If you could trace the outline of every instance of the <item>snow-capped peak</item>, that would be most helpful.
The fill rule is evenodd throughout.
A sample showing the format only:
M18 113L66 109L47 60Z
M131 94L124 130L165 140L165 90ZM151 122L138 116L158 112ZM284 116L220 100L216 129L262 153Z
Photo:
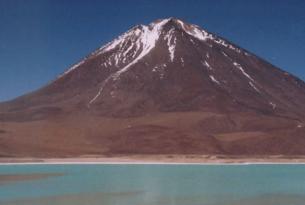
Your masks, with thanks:
M131 29L114 40L101 47L95 54L99 54L107 52L112 50L116 48L125 41L130 38L135 37L139 37L139 40L143 43L147 43L142 47L150 47L150 45L154 45L155 44L155 40L159 38L160 35L165 24L172 22L178 27L188 34L200 40L205 41L209 39L213 40L215 39L212 34L211 34L195 25L185 23L182 21L178 19L172 18L166 18L168 19L163 19L155 21L147 26L145 25L139 25ZM145 42L142 40L146 38Z
M182 21L177 19L177 23L180 24L181 28L187 33L192 36L200 40L205 41L209 39L213 40L214 38L213 36L204 30L200 29L198 26L190 24L187 24Z
M139 25L132 28L125 33L121 35L117 38L110 42L100 48L95 52L91 55L99 55L113 50L117 48L119 49L119 52L124 52L125 56L127 54L126 50L134 50L133 57L134 57L141 52L138 51L142 49L146 51L155 46L155 44L161 33L161 31L163 27L170 19L164 19L157 22L152 23L147 26L145 25ZM128 46L134 46L137 48L133 49L130 47L127 48L128 41L132 44Z
M107 58L101 64L102 67L115 66L117 71L116 77L118 77L121 73L126 71L130 66L136 63L150 52L155 46L161 35L163 36L168 48L170 61L173 62L175 57L175 49L176 49L178 40L176 36L177 32L183 32L182 34L188 35L192 37L190 41L195 45L193 37L204 42L208 41L212 41L225 47L240 52L240 49L236 48L232 45L202 29L196 25L186 23L176 18L168 18L155 21L147 25L139 25L132 28L112 41L101 47L90 55L92 57L111 52ZM69 73L85 63L87 59L85 59L67 70L61 77ZM165 30L165 25L168 25Z
M154 48L156 43L160 36L163 27L169 20L170 19L166 19L154 24L152 24L149 26L142 26L142 27L141 31L136 33L137 38L136 38L135 42L133 42L131 46L135 47L134 52L133 56L135 56L134 54L138 54L137 55L131 62L126 65L125 65L116 72L111 75L103 84L96 96L93 97L90 101L88 105L89 106L101 95L102 91L109 80L114 79L114 80L120 77L120 75L128 70L131 66L135 64L141 59L145 56ZM127 37L131 34L135 33L137 31L132 30L120 36L117 40L116 40L101 49L102 53L113 49L119 46L121 47L123 45L122 42L126 41L126 37ZM118 52L115 54L115 58L117 59L121 57L122 52Z
M154 48L157 41L159 37L162 30L162 28L167 21L168 23L168 19L166 19L154 25L151 29L148 27L147 26L143 27L143 30L141 35L136 43L141 43L141 45L137 47L143 46L141 51L135 59L130 63L116 73L115 77L119 77L120 74L124 72L132 65L136 63L142 58L146 55Z

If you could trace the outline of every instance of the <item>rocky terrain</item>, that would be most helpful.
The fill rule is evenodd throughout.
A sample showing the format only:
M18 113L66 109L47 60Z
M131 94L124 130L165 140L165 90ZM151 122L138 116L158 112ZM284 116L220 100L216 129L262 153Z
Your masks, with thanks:
M305 155L305 83L296 77L274 66L244 49L199 27L174 18L169 18L156 21L148 25L138 25L92 53L66 71L52 82L36 91L7 102L0 103L0 157L70 157L98 155L182 155L288 155Z

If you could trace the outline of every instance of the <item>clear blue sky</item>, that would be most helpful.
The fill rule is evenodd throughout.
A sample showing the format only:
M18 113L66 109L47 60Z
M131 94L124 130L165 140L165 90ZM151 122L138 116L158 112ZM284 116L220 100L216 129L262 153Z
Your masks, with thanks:
M176 17L191 23L197 24L210 31L228 39L274 64L279 67L292 73L304 80L305 76L305 0L171 0L27 0L0 0L0 101L7 100L36 89L44 85L89 53L136 24L146 24L158 18Z

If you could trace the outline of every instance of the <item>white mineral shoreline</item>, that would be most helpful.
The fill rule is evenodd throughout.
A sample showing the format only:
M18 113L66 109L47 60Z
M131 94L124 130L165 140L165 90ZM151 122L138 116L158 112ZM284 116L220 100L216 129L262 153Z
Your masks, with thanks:
M124 165L122 164L131 165L150 165L148 164L155 165L241 165L278 164L305 164L305 157L303 156L285 158L282 156L254 157L235 157L217 158L220 156L191 156L181 155L170 156L159 155L145 156L139 155L141 156L137 156L101 157L88 157L66 158L0 158L0 165L66 165L88 165L92 164L119 165Z

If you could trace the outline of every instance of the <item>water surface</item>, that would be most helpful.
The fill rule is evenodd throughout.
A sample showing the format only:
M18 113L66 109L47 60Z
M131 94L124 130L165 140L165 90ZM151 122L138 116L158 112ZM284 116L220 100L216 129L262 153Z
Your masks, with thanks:
M236 165L10 165L0 166L0 180L9 177L13 183L0 183L0 205L6 205L113 205L305 205L305 165L250 165L246 166Z

